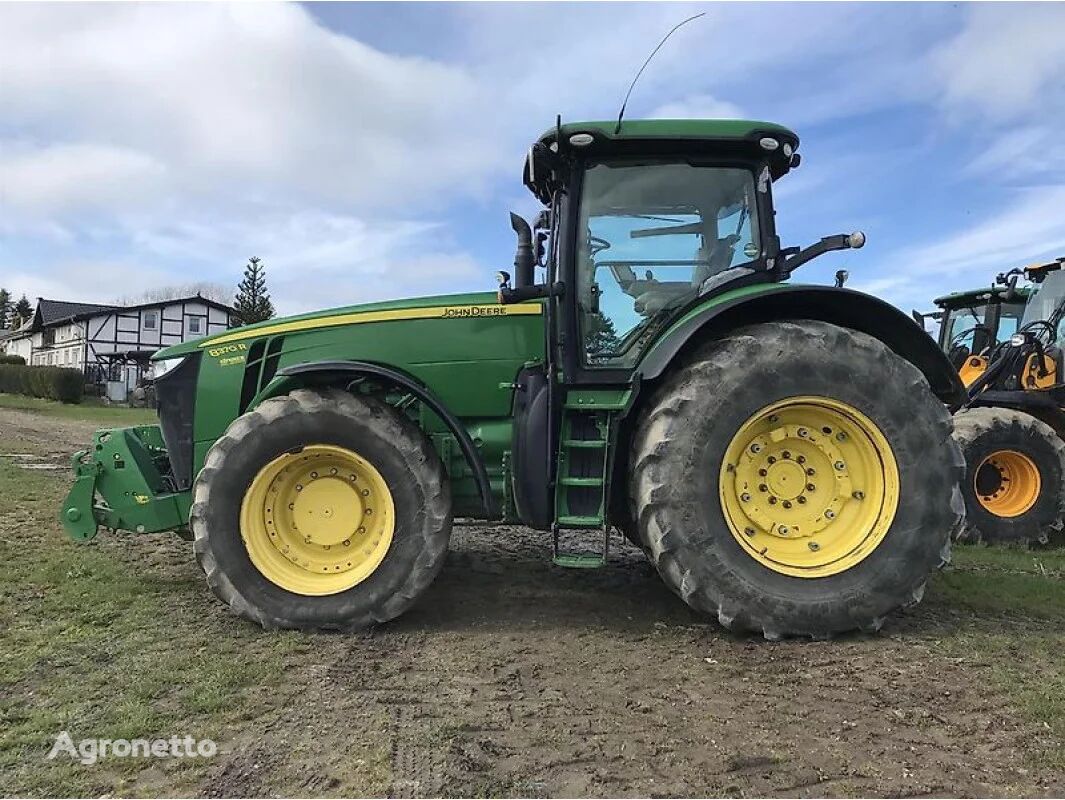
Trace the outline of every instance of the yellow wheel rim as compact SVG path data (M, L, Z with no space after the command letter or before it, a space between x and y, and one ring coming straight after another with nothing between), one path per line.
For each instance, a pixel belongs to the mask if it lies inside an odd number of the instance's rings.
M826 397L802 396L779 401L756 412L740 427L726 450L719 478L719 496L730 532L749 555L765 567L785 575L811 578L824 577L848 570L870 555L884 539L895 517L899 500L899 470L886 437L869 418L850 405Z
M1032 508L1039 496L1041 488L1041 477L1035 462L1025 454L1015 451L1004 450L993 453L982 461L974 474L974 487L977 499L981 506L996 516L1010 518L1020 516Z
M395 524L393 497L383 477L372 464L351 450L331 445L313 445L296 452L283 454L263 467L253 479L243 499L240 514L241 535L251 561L266 579L285 590L301 595L320 596L344 592L369 577L382 562L392 541Z

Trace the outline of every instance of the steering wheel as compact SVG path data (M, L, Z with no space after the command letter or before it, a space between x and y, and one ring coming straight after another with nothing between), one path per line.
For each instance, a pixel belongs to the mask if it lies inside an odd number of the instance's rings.
M589 248L593 257L611 247L611 243L604 239L589 234L588 240Z

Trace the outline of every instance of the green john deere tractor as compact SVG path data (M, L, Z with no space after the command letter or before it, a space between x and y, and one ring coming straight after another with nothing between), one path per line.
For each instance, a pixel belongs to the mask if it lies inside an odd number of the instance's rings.
M666 584L690 605L736 630L819 637L853 629L876 630L889 612L920 599L927 576L947 559L949 538L962 519L961 464L947 407L965 398L958 376L935 343L889 304L851 290L786 284L791 273L817 255L865 243L862 234L830 236L807 248L782 248L774 227L773 184L799 163L797 135L778 125L750 121L662 120L558 124L534 142L524 167L524 183L544 205L533 226L512 214L518 245L513 277L501 272L498 292L429 297L355 306L268 321L159 351L154 360L160 425L99 431L90 450L75 455L76 480L60 514L73 539L90 539L100 526L140 533L172 530L189 537L212 590L232 611L267 628L350 629L392 619L414 604L443 566L454 516L522 523L551 533L558 565L601 566L613 525L645 551ZM601 549L594 553L561 552L559 531L585 529Z

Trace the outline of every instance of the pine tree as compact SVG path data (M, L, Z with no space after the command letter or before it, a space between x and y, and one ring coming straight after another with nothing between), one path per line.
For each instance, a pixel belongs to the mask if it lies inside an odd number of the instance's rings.
M18 327L22 327L27 324L33 314L33 307L24 293L14 307L14 316L19 322Z
M613 321L599 310L588 314L585 318L586 327L585 332L586 350L590 361L594 362L608 359L615 355L620 342Z
M236 313L242 324L249 324L266 320L272 318L275 313L269 294L266 288L265 269L259 257L251 257L244 270L244 276L238 285L234 306Z
M6 330L9 326L9 318L11 311L11 296L8 290L4 288L0 288L0 330Z

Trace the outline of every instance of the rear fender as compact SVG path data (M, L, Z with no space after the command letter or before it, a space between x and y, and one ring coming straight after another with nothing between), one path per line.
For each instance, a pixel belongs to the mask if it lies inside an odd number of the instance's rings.
M657 340L637 368L641 381L652 381L660 377L677 358L682 358L701 342L726 335L731 331L750 324L785 319L815 319L866 333L878 339L921 371L936 396L954 410L966 401L966 393L957 373L935 341L906 314L880 299L849 289L818 286L796 286L773 284L759 292L727 293L691 310L675 323Z

